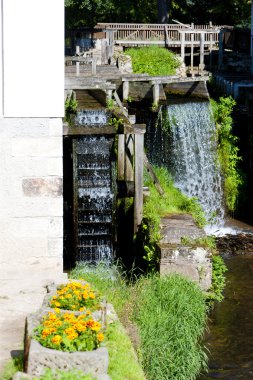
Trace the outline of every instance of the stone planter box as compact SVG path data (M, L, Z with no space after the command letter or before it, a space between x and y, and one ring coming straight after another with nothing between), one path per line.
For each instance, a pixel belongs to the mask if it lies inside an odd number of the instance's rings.
M108 369L109 357L107 349L104 346L92 351L74 352L65 352L43 347L40 343L33 339L31 339L28 358L27 369L27 374L35 376L41 376L46 368L57 369L67 371L77 369L87 374L91 374L95 376L106 374Z

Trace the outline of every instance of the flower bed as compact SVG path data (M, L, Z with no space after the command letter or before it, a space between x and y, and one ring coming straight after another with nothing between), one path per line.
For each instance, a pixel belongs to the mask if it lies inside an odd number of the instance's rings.
M99 295L92 289L88 283L81 281L73 281L57 286L52 284L49 288L49 292L43 302L43 307L35 313L29 315L26 322L25 345L25 369L28 374L36 376L40 376L46 368L65 370L79 369L88 374L97 375L107 373L108 363L108 353L106 347L100 347L101 342L104 340L105 316L107 303L101 303Z

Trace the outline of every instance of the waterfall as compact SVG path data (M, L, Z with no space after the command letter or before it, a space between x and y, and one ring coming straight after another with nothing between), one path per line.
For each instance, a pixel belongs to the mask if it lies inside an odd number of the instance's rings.
M149 139L152 140L148 144L151 148L149 155L153 163L166 166L171 173L176 187L189 197L196 197L203 208L206 217L213 230L221 227L224 223L224 213L222 183L216 151L215 126L208 102L190 102L184 103L171 104L159 111L159 120L157 128L153 128Z
M113 256L113 216L114 200L112 166L112 153L113 137L102 134L102 129L100 135L84 135L77 138L74 142L73 148L74 184L74 206L76 257L76 261L84 261L92 263L97 263L101 261L111 263ZM107 114L102 110L81 110L76 117L76 124L83 126L85 131L85 127L90 127L96 125L102 126L107 124Z

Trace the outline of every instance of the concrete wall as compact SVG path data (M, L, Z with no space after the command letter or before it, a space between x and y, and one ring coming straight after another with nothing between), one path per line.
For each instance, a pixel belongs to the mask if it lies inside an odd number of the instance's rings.
M1 275L33 269L33 274L40 271L47 277L49 273L62 274L63 260L63 214L62 181L63 174L62 163L62 118L64 114L64 0L0 0L0 83L1 87L0 96L0 237L0 257Z

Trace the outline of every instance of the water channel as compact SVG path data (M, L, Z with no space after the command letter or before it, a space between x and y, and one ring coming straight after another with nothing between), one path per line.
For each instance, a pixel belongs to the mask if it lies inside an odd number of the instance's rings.
M253 379L253 280L253 254L245 254L247 255L231 256L227 255L223 256L225 262L228 269L226 276L226 286L224 292L224 300L220 303L216 304L210 316L209 329L206 338L206 345L209 351L209 370L208 374L202 376L197 380L220 379L232 380L239 379L243 379L248 380Z

